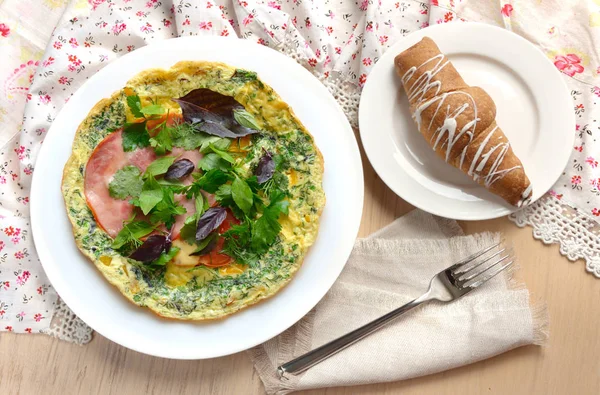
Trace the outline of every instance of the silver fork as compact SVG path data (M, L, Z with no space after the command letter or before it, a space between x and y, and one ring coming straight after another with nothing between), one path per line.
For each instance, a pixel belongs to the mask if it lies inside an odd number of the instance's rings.
M502 241L470 256L442 271L433 277L426 293L402 306L367 324L341 337L323 345L278 367L278 375L285 380L287 374L297 375L364 338L408 311L424 303L434 300L446 303L457 299L478 287L511 265L514 261L512 250L503 245Z

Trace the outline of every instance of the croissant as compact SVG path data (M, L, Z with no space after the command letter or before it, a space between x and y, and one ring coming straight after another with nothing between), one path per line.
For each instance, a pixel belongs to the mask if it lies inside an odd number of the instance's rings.
M478 183L518 208L531 201L532 187L521 162L514 153L507 138L496 122L496 106L490 96L481 88L469 86L463 79L445 55L441 53L434 41L426 36L418 43L396 56L394 61L396 72L400 77L409 101L411 112L419 130L435 151L440 156L448 163L460 169Z

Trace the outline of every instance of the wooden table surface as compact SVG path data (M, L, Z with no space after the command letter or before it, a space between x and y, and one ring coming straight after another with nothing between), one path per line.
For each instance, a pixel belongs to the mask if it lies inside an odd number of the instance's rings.
M550 340L546 347L529 346L520 348L482 362L445 372L401 382L303 392L302 394L401 394L405 395L418 394L600 394L600 280L585 272L583 262L572 263L559 254L558 245L548 246L532 238L531 228L519 229L505 217L497 220L460 223L466 232L499 231L514 243L521 267L515 278L526 283L533 301L547 301L550 320ZM167 360L143 355L120 346L96 334L89 345L78 346L41 335L30 336L1 333L0 338L0 390L2 394L208 394L264 394L264 389L246 354L242 353L212 360L188 361ZM365 172L365 200L360 235L364 237L413 209L386 187L363 157Z

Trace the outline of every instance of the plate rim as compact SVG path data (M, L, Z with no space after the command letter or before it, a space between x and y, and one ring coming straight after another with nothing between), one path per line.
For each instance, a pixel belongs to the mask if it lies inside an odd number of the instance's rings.
M81 304L75 300L75 294L71 292L63 292L68 289L68 282L61 277L60 271L45 241L44 232L38 220L44 206L39 200L42 190L41 172L34 172L31 185L30 219L34 244L44 271L59 296L75 314L101 335L122 346L144 354L165 358L194 360L218 357L228 355L249 349L278 335L303 318L325 295L334 284L346 264L359 231L364 203L364 170L357 140L343 110L327 89L314 75L290 58L273 49L245 40L231 37L207 36L189 36L158 41L115 59L99 70L79 87L70 99L79 97L93 81L100 79L131 57L165 46L167 42L180 41L198 44L199 41L216 41L235 50L236 46L249 46L258 54L268 52L292 66L293 72L303 74L324 99L328 101L336 111L335 117L343 121L344 136L348 139L348 155L355 168L356 181L352 188L357 204L356 211L350 224L352 228L344 244L345 249L340 255L340 262L331 277L318 291L313 289L314 297L300 310L290 318L285 319L275 330L264 331L264 335L255 339L242 347L232 348L218 353L204 354L200 346L199 352L177 355L160 349L140 347L136 344L129 344L123 339L110 332L93 317L93 311L85 311L85 303ZM76 100L69 100L57 115L45 137L44 141L59 133L54 126L63 122L56 122L77 107L72 104ZM36 160L36 166L49 160L51 155L49 144L42 145ZM100 281L108 282L95 266L92 270L100 277ZM276 294L266 300L273 299L292 283L293 279ZM115 288L123 302L134 306ZM69 232L67 242L74 243L73 234ZM85 262L94 265L89 259L81 255ZM250 306L235 314L257 307ZM154 314L149 309L144 309L146 314ZM163 67L149 64L147 68ZM181 320L174 320L178 323L188 323ZM299 271L307 264L303 262ZM64 209L61 215L67 216ZM198 323L191 321L190 326ZM229 61L221 61L225 63L233 63ZM64 165L61 160L61 170ZM61 296L61 290L66 297ZM294 277L300 274L295 272ZM137 72L128 77L133 77ZM60 184L56 187L60 190Z
M512 214L533 204L547 193L557 181L568 164L571 152L566 147L564 163L549 188L527 206L519 207L506 207L480 215L462 215L440 209L441 205L429 205L421 201L418 196L405 193L402 189L397 187L381 169L385 166L377 160L375 151L369 143L370 139L366 134L364 123L366 108L364 104L370 95L363 94L370 91L373 84L373 79L368 78L362 92L358 110L359 130L362 144L366 155L377 174L395 194L410 204L422 210L438 216L457 220L474 221L493 219ZM537 57L551 64L551 62L543 51L525 38L513 32L494 25L478 22L457 22L446 24L439 24L415 31L401 39L385 51L382 58L390 53L399 52L399 48L405 49L406 43L416 37L424 37L433 31L437 34L446 30L454 31L464 29L475 29L488 30L496 34L518 40L527 45ZM559 71L552 67L553 72L564 94L568 97L569 89L565 80ZM380 58L370 74L377 73L384 73L388 71ZM568 121L574 126L576 122L574 113L570 110ZM418 184L421 185L399 164L398 167ZM444 199L459 201L445 196Z

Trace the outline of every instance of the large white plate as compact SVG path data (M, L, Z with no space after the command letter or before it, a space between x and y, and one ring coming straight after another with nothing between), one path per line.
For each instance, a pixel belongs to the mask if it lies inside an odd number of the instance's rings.
M419 132L411 117L406 95L394 68L394 57L426 36L432 38L453 63L468 84L483 87L495 101L497 108L497 121L509 139L514 151L521 160L533 187L533 202L551 188L563 171L572 150L575 122L569 91L560 73L540 50L523 38L506 30L480 23L451 23L431 27L417 31L406 37L386 51L369 75L361 97L359 112L360 135L367 155L376 172L393 191L411 204L431 213L450 218L468 220L482 220L507 215L517 209L477 184L459 170L447 164L437 156Z
M357 234L362 212L363 190L362 166L355 137L341 109L321 83L293 60L271 49L243 40L220 38L187 37L165 41L142 48L111 63L87 81L70 100L55 120L45 140L36 165L31 194L31 217L36 248L47 275L60 296L79 317L99 333L115 342L137 351L157 356L182 359L210 358L235 353L261 343L284 331L312 309L333 284L346 262ZM312 134L325 159L324 187L327 198L317 241L312 247L302 267L290 283L274 297L224 319L201 323L185 322L161 319L146 309L137 307L125 299L76 248L60 190L62 171L70 152L76 128L96 102L122 88L128 79L143 70L154 67L169 67L181 60L202 60L219 61L257 72L262 80L274 88L289 105Z

